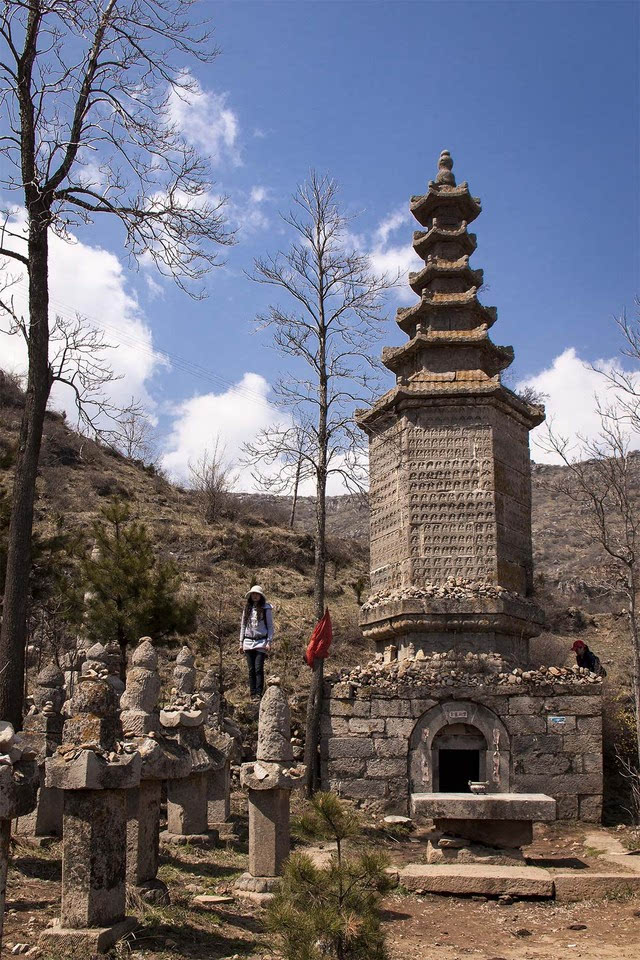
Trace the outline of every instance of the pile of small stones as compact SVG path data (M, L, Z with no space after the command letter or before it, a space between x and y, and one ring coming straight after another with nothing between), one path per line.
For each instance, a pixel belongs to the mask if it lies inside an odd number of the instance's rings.
M291 728L292 735L290 739L294 760L302 760L304 753L304 734L300 726L294 723Z
M570 684L597 684L602 682L602 678L584 668L576 666L571 667L541 666L535 669L507 668L503 658L494 653L459 653L453 650L443 653L426 654L420 649L416 656L384 663L381 654L377 654L375 659L366 665L340 671L327 678L334 682L350 682L354 687L373 686L382 690L392 691L401 683L416 682L422 685L441 686L465 685L469 686L513 684L532 684L547 685L551 683Z
M412 586L400 588L391 591L372 594L361 607L365 612L383 604L405 600L427 600L442 599L465 600L480 597L523 600L521 595L508 590L501 586L484 581L476 581L461 577L449 577L445 580L437 584L426 584L420 588Z
M104 760L111 763L116 762L124 755L135 753L138 748L136 743L124 741L117 741L114 750L107 750L99 744L95 742L88 742L80 744L66 743L57 748L57 753L66 763L76 759L81 755L83 751L91 751Z
M205 709L208 705L199 693L188 694L183 692L179 692L174 686L171 690L171 696L170 701L165 708L168 711L182 712L199 711Z

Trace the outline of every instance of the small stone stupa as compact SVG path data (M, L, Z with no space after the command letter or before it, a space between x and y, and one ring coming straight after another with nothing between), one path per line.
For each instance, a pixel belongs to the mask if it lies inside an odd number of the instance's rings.
M61 913L59 922L42 934L41 941L47 948L62 953L83 947L87 953L106 952L137 924L133 918L126 916L127 793L140 784L141 759L134 743L123 743L118 711L118 695L109 680L109 672L104 660L104 648L98 644L89 651L75 692L68 705L70 714L63 727L63 742L54 755L45 761L45 786L63 791L63 856Z
M286 697L280 686L279 678L273 677L267 681L267 688L260 704L256 761L244 764L241 769L241 785L249 791L249 871L240 878L236 885L237 890L253 894L263 895L272 892L277 884L284 863L290 852L290 791L302 782L303 770L295 766L290 738L290 712Z
M6 892L7 869L10 854L11 826L12 820L23 817L34 810L39 782L39 773L35 750L20 734L16 734L11 723L0 720L0 952L2 948L2 942Z
M177 655L173 675L176 686L172 689L171 701L159 712L164 735L172 739L189 753L191 761L191 774L186 778L169 780L167 784L167 830L161 834L161 840L180 844L189 843L202 846L214 843L218 840L218 833L208 827L208 797L209 775L218 762L218 752L209 746L205 733L205 725L207 718L207 704L205 699L196 692L196 680L195 657L185 645Z
M45 760L54 754L62 741L64 718L61 711L65 701L64 676L60 669L51 663L39 672L33 696L33 705L24 721L24 737L36 753L39 767L40 783L37 806L32 813L16 821L16 833L30 836L38 845L45 845L62 836L63 796L59 790L50 790L44 785L45 775Z
M174 741L162 736L157 705L161 688L157 653L150 638L143 638L131 655L131 665L127 673L126 689L121 698L121 721L124 737L135 744L142 761L140 787L127 792L127 876L129 884L143 900L149 903L166 905L170 902L166 884L158 879L160 822L160 813L163 782L189 777L191 770L191 757L189 751Z
M234 826L230 821L231 811L230 801L231 797L231 760L235 747L234 739L222 729L221 714L222 706L219 681L214 670L208 670L200 681L199 694L206 703L208 715L205 725L205 735L211 751L212 763L208 783L208 825L210 830L216 830L222 840L235 839Z
M363 608L362 631L382 649L395 644L400 660L407 651L445 652L455 643L457 650L492 651L526 664L529 638L540 632L543 614L528 597L532 590L531 492L528 432L544 420L544 411L502 385L501 372L513 361L513 348L495 345L488 333L497 318L496 308L481 305L478 296L484 273L468 264L477 245L467 226L481 213L480 201L471 195L466 182L456 185L450 152L442 151L436 180L429 183L426 195L411 198L410 211L425 230L414 233L413 247L425 266L408 277L410 285L420 299L414 306L397 310L397 324L410 339L404 345L383 350L383 364L396 375L396 384L371 409L358 412L357 421L370 440L371 566L371 596Z

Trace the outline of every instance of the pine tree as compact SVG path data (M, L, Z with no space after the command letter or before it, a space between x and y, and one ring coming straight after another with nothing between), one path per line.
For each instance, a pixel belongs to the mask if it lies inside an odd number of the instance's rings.
M336 844L336 853L327 867L319 869L305 853L293 853L285 866L281 885L268 909L267 922L270 929L278 935L280 951L286 960L386 960L387 955L379 915L379 895L391 888L391 880L385 872L386 860L382 856L365 852L357 856L344 856L344 840L357 838L362 833L357 814L331 793L316 793L300 821L300 830L305 836L315 839L332 839Z
M133 518L129 505L121 500L115 499L101 510L102 518L93 525L94 549L82 562L87 591L85 602L85 627L89 640L104 643L118 642L122 651L121 670L124 679L127 646L143 635L150 635L157 639L173 634L186 634L195 630L197 603L195 598L183 600L178 596L181 585L180 573L172 562L156 558L152 541L145 524Z

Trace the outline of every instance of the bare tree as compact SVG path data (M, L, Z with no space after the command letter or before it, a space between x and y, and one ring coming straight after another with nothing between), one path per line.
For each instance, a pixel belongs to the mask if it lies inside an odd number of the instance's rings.
M293 210L282 218L295 234L289 250L255 261L253 281L272 286L286 295L289 309L273 306L256 320L259 327L272 330L274 346L284 357L293 358L296 364L274 387L280 406L291 414L290 421L265 430L245 449L255 462L269 466L279 461L284 474L295 475L298 465L314 478L316 495L314 583L315 620L321 620L325 610L326 531L326 493L328 477L338 474L349 488L357 488L366 482L366 461L363 454L363 439L352 418L355 407L370 401L378 363L371 356L372 344L378 340L387 290L398 280L372 273L369 258L350 247L347 231L349 219L340 209L336 181L312 172L308 181L296 189ZM320 658L315 663L308 705L305 757L307 792L312 792L318 784L317 750L324 664Z
M115 442L116 447L127 459L142 461L146 463L153 462L156 455L153 437L153 428L151 420L141 403L132 398L128 405L120 411L118 418L118 437Z
M615 321L622 336L621 354L633 361L632 370L626 369L619 365L593 367L608 383L615 397L618 418L626 423L636 434L640 432L640 297L636 297L636 312L634 317L629 319L624 311Z
M216 522L224 512L228 503L229 495L236 480L232 465L227 459L224 445L217 438L211 450L206 449L197 461L188 461L190 485L197 493L201 506L204 519L209 523Z
M599 407L600 433L594 440L580 439L578 449L572 448L568 438L559 436L549 426L544 446L559 456L567 469L554 487L578 506L578 522L585 537L602 550L616 579L626 598L626 609L632 648L633 673L632 678L638 760L640 765L640 628L637 603L640 578L640 474L637 456L630 453L624 414L616 406L608 408Z
M306 449L309 439L304 429L294 422L290 429L286 430L286 442L278 447L276 430L272 428L268 433L269 440L262 434L257 443L249 443L245 445L246 454L242 461L251 468L252 477L258 488L278 496L292 495L292 502L289 517L289 528L293 529L297 507L300 485L306 480L314 477L313 456L306 456Z
M225 227L221 199L211 195L207 164L183 137L172 117L172 104L189 98L196 87L184 61L210 62L215 55L207 25L193 21L194 0L5 0L0 9L0 149L5 162L0 187L17 193L27 216L25 227L10 209L0 225L0 255L27 268L29 303L26 331L29 358L26 394L14 480L0 647L0 715L19 726L22 718L24 659L27 613L25 584L29 578L34 496L44 417L54 375L49 353L49 241L51 232L65 239L74 227L91 223L104 213L120 221L131 258L144 257L194 296L203 296L200 282L207 270L218 262L217 248L233 239Z

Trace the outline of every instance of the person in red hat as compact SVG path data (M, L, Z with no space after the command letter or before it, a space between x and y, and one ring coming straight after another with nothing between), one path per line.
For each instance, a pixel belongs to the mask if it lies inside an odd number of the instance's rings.
M572 650L575 652L577 665L582 668L585 668L598 675L606 676L606 672L602 666L600 660L582 640L576 640L572 646Z

